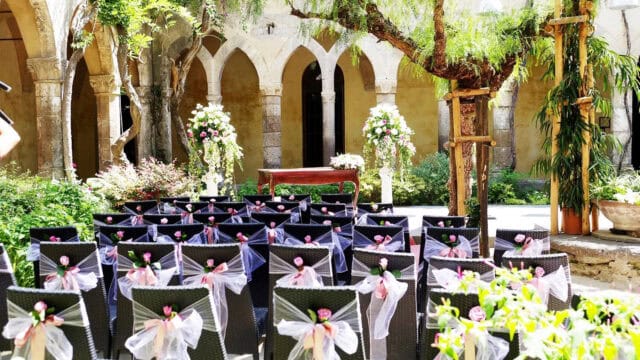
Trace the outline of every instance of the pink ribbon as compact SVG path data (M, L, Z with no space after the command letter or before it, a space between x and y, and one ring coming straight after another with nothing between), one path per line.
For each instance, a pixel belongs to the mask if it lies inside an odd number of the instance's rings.
M458 245L457 247L449 248L442 249L439 254L439 256L453 258L466 258L467 256L466 251L465 251L461 248Z
M155 286L158 280L155 274L150 265L146 265L145 267L140 267L131 269L127 272L126 277L136 285L146 285Z
M213 244L214 242L214 236L215 226L205 226L204 232L207 237L207 240L208 244Z
M214 284L214 277L216 274L220 274L225 272L228 271L228 266L226 262L224 262L215 267L214 269L207 273L206 273L204 277L202 277L201 282L202 284L206 284L209 289L213 290Z
M193 224L194 222L193 218L193 214L189 212L183 211L181 214L181 219L183 224Z
M312 350L314 360L323 360L323 341L325 337L335 338L336 333L336 329L328 322L321 324L316 324L313 328L313 330L308 333L304 339L303 346L305 350Z
M48 325L59 327L64 324L64 319L54 315L50 315L45 318L45 321L39 323L34 326L33 324L24 331L16 336L14 340L14 343L17 348L21 348L30 342L31 354L31 358L36 359L45 359L46 337L46 331L45 326Z
M380 250L385 250L385 245L387 245L394 239L389 235L387 235L383 237L382 235L375 235L374 238L374 242L375 240L376 244L369 245L368 244L367 249Z
M180 327L182 323L182 320L179 315L177 315L171 319L162 319L164 320L156 319L151 319L144 322L145 329L150 329L156 327L158 328L158 330L154 340L153 347L153 353L157 359L163 359L164 355L162 351L164 344L166 335L169 333L174 331Z
M79 267L73 266L66 270L61 278L62 286L64 290L80 290L79 286L75 277L80 271ZM54 273L46 276L45 282L51 281L58 277L57 273Z
M138 225L144 225L143 215L139 214L141 215L136 215L132 217L132 224L133 226Z

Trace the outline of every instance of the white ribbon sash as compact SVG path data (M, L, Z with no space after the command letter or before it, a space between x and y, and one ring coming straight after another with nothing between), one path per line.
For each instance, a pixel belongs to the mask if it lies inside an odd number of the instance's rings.
M385 236L383 241L379 244L376 243L375 240L371 239L357 230L353 230L353 246L356 248L363 248L371 250L385 251L390 252L396 252L404 250L404 232L400 231L392 236Z
M26 259L28 261L38 261L40 256L40 241L51 241L48 239L40 239L32 237L30 239L30 245L27 250ZM79 237L76 235L66 239L61 239L60 242L80 242Z
M161 234L156 237L156 243L163 243L172 244L175 246L176 256L179 262L181 262L183 257L182 252L182 244L186 243L189 244L203 244L203 239L204 231L193 235L189 239L184 241L176 240L169 235Z
M550 238L546 237L541 239L534 239L530 237L526 238L521 246L511 241L496 237L495 242L495 250L504 251L504 255L509 256L537 256L542 255L544 251L550 251Z
M88 327L85 307L82 300L55 315L56 321L47 321L34 326L34 321L30 311L26 311L15 303L7 299L8 321L3 330L2 335L8 339L13 339L22 346L15 346L11 359L44 360L47 353L56 360L68 360L73 358L73 346L59 326Z
M213 303L220 326L220 331L225 337L228 320L228 305L226 295L226 289L230 290L236 294L240 294L247 283L247 277L246 277L241 255L239 254L225 263L219 264L211 271L207 273L204 266L187 256L183 255L183 266L184 278L183 283L186 285L199 285L206 286L211 290L213 297Z
M248 281L251 281L253 272L262 265L266 263L266 261L262 255L248 245L257 244L268 244L266 228L263 228L248 237L246 241L239 242L236 237L232 237L222 232L219 232L219 239L221 243L240 243L241 247L240 248L246 276Z
M300 272L294 265L287 262L273 253L270 254L269 269L269 274L281 275L285 275L276 281L276 286L295 286L318 287L324 286L323 277L331 278L331 257L330 252L327 256L310 266L305 265Z
M160 265L160 270L154 269L149 265L140 268L136 268L131 260L125 256L118 254L118 273L127 273L117 279L118 288L125 298L131 300L131 290L134 285L141 285L161 287L166 286L177 273L178 268L176 262L176 251L172 251L157 261Z
M425 244L423 257L427 262L433 256L453 257L464 258L471 258L473 255L473 244L478 242L478 238L476 237L470 241L461 235L456 235L459 243L456 247L451 247L439 240L425 234Z
M340 360L336 346L348 354L354 354L358 349L358 337L356 333L360 328L357 299L335 312L330 318L331 329L329 331L324 325L314 323L308 315L280 296L274 293L274 323L280 335L293 337L297 342L289 354L287 360L307 359L306 352L311 351L314 359L329 360Z
M563 302L566 302L568 298L568 285L567 274L564 267L562 265L555 271L537 278L534 274L534 278L528 284L534 287L545 305L548 305L549 297L550 295Z
M387 341L386 339L389 334L389 326L397 308L399 302L405 294L408 289L408 283L397 280L406 280L404 281L416 280L415 265L413 264L400 271L400 278L396 279L394 275L388 271L384 271L382 275L372 275L370 268L359 260L355 258L353 260L352 277L361 277L365 278L355 285L356 289L363 294L367 294L372 293L367 313L370 341L370 360L382 360L387 359Z
M306 243L304 239L300 239L292 235L285 232L285 237L284 244L291 245L314 245L316 246L321 245L328 246L334 257L336 272L343 273L348 270L344 253L344 249L350 242L348 244L342 243L335 232L331 231L311 240L313 241L310 243Z
M439 286L451 292L460 291L461 279L462 274L447 268L438 269L431 265L428 266L427 281L427 286ZM481 274L476 272L478 280L489 283L495 278L495 270L491 270ZM473 287L466 290L468 291L473 291L477 288Z
M89 291L97 287L98 278L103 278L102 269L97 251L95 251L73 266L69 265L67 269L62 276L58 273L58 264L53 260L42 254L40 258L40 275L47 275L43 285L46 290L64 290Z
M203 330L213 332L217 331L217 325L210 309L211 305L207 296L186 308L171 320L167 320L162 316L157 314L140 303L133 301L132 306L134 318L134 334L126 340L125 346L136 359L149 360L153 358L160 360L189 360L188 348L196 349Z

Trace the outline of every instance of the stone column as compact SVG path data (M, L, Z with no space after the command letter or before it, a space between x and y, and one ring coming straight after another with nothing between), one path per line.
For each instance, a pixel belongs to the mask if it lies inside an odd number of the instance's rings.
M322 102L323 134L323 165L328 166L330 161L330 157L335 156L335 91L321 91Z
M143 110L143 114L147 114L141 118L140 130L136 139L137 143L137 155L138 161L142 159L154 156L155 150L153 139L153 130L152 111L153 97L152 90L153 78L152 57L149 49L145 49L140 56L141 60L138 64L139 84L136 88Z
M438 151L445 151L449 152L451 149L444 145L449 141L450 125L450 110L448 105L445 100L439 100L438 103Z
M275 84L271 86L261 88L263 121L263 166L266 168L277 168L281 167L282 148L281 147L281 104L282 84Z
M33 58L27 59L27 66L33 77L35 88L35 103L38 145L37 149L38 173L45 177L63 178L64 174L61 107L62 85L62 73L67 61L53 57L47 58Z
M514 126L515 108L518 90L518 84L513 78L504 83L498 95L495 100L495 106L493 110L493 137L496 142L496 145L493 150L493 163L498 169L507 168L515 168L516 163L515 150L515 131Z
M612 105L612 112L610 122L611 129L604 129L610 132L619 140L623 147L622 153L616 152L613 156L613 161L616 166L620 168L627 168L632 167L631 147L632 117L632 92L622 94L614 90L611 97ZM596 117L595 122L597 127L600 120ZM627 106L625 106L625 97L626 101Z
M171 66L172 64L167 56L161 56L159 53L155 58L162 57L158 64L156 64L158 78L155 79L155 89L159 89L159 93L154 98L154 113L151 118L153 120L154 136L154 154L157 159L166 163L172 162L172 132L170 102L172 93L171 82Z
M397 81L394 79L383 79L376 82L375 87L376 95L376 99L378 104L382 103L395 104L395 100L397 85Z
M119 80L112 74L90 76L89 82L94 91L96 99L97 115L98 160L100 171L106 170L108 166L112 164L113 156L111 150L111 146L120 135L120 113L121 109L120 102Z

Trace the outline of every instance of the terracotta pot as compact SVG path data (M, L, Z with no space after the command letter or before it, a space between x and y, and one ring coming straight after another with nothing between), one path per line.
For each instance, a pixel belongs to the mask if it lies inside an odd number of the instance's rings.
M562 211L563 230L565 234L574 235L582 235L582 224L580 215L570 208L563 208Z
M640 206L628 203L615 201L603 200L599 200L597 203L598 208L602 211L603 215L612 222L615 230L618 230L637 233L640 232Z

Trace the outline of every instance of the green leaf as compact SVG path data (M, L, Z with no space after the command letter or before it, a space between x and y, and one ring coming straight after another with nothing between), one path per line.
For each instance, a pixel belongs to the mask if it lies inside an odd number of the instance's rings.
M317 319L318 320L316 312L310 309L307 309L307 311L313 323L317 323Z

